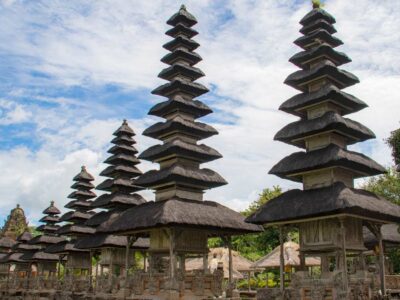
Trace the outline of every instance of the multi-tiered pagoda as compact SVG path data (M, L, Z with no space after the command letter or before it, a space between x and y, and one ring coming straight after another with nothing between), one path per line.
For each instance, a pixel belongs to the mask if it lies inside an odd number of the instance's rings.
M34 237L27 242L30 245L39 246L39 249L35 251L31 251L23 255L21 258L29 262L33 265L37 266L37 272L40 274L48 273L46 274L55 274L56 272L58 259L59 259L58 255L51 254L44 251L49 245L52 245L64 240L64 238L56 235L55 233L58 227L59 216L60 212L58 208L54 204L52 200L50 206L43 211L44 216L38 221L45 223L36 229L43 234Z
M143 173L136 167L140 162L136 155L138 151L135 147L136 142L134 139L135 134L125 119L121 126L113 133L114 137L111 142L113 145L108 151L111 155L104 162L110 165L99 174L108 178L96 187L96 189L109 192L99 196L90 207L104 210L91 217L85 224L93 229L112 218L114 218L127 209L147 202L142 196L136 193L144 188L136 185L135 178ZM115 274L117 270L121 271L128 268L134 263L133 256L128 254L125 248L144 250L148 248L148 239L141 238L133 240L123 236L101 233L95 233L95 234L79 240L76 246L82 249L89 249L93 252L100 255L101 274L104 267L108 268L110 274Z
M91 211L91 208L92 201L90 199L95 198L96 194L92 190L95 186L91 183L94 179L92 175L87 171L85 166L82 165L80 173L73 178L74 184L70 187L75 190L67 197L72 200L64 206L72 210L66 213L60 218L60 222L68 222L55 232L59 235L70 237L69 239L50 246L45 251L67 257L66 266L67 272L75 270L87 273L91 270L91 261L89 251L75 248L75 243L77 239L94 233L94 229L83 224L95 213Z
M322 284L322 281L313 281L304 273L297 273L300 279L294 281L294 288L298 292L301 287L304 291L321 293L323 299L333 296L334 299L348 299L357 294L368 297L370 287L363 268L362 253L365 249L363 239L363 225L367 226L381 239L380 224L400 221L400 208L369 192L354 188L354 179L381 174L386 170L367 156L354 151L348 150L347 146L376 137L371 131L363 125L344 116L358 111L366 107L366 103L341 90L360 82L356 76L340 68L340 66L351 61L347 55L334 49L343 42L332 35L336 32L334 26L335 18L316 5L300 22L302 36L294 42L304 50L291 57L290 61L301 69L288 76L285 83L301 92L282 104L279 109L296 116L301 119L288 125L276 134L275 139L303 149L284 158L271 169L270 173L303 184L303 189L290 190L270 201L248 219L251 223L283 226L294 225L299 228L301 257L303 262L305 256L320 256L322 263L321 268L324 288L319 288L314 284ZM358 256L359 268L355 274L347 274L347 264L349 260L355 261ZM383 259L383 253L381 259L381 289L384 293ZM292 298L297 299L296 295L292 294ZM354 285L356 281L361 285Z
M165 33L174 38L163 46L170 52L160 60L169 66L160 72L159 77L169 82L155 89L152 93L168 99L156 105L148 113L166 120L155 124L144 131L144 135L160 140L162 144L156 145L144 151L139 157L159 164L161 169L147 172L138 178L135 184L155 190L155 202L149 202L123 212L115 221L106 222L97 231L101 231L130 235L150 234L150 256L149 277L143 277L135 282L139 286L144 283L140 280L148 281L147 289L139 289L138 293L144 294L153 293L164 299L174 299L180 296L186 299L220 294L219 275L209 274L206 256L203 273L197 278L185 276L185 256L192 254L207 256L207 239L211 236L224 236L228 242L230 235L259 231L260 227L244 223L243 216L216 202L203 200L204 190L225 185L226 181L215 171L200 167L201 164L221 158L221 153L198 141L217 134L215 128L195 120L212 112L209 107L195 98L209 92L205 86L194 81L205 75L200 69L194 66L203 59L194 51L200 45L192 39L198 32L191 27L197 23L196 18L183 7L166 22L173 27Z

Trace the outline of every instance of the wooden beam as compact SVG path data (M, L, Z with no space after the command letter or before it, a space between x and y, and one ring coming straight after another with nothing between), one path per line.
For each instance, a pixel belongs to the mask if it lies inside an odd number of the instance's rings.
M346 246L346 232L344 224L344 219L342 218L339 219L340 223L340 229L342 241L342 261L343 281L344 285L343 287L346 292L348 291L348 282L347 265Z
M233 280L233 275L232 277L233 269L233 265L232 252L232 248L231 237L229 237L228 240L228 244L229 262L229 282L230 286L232 286Z
M279 232L280 250L280 289L283 297L284 287L284 268L285 264L284 259L284 228L285 227L281 226L279 228Z
M369 230L374 234L378 241L379 251L379 257L380 285L381 291L383 296L386 295L386 288L385 267L385 261L384 254L383 237L381 231L382 224L378 224L368 223L366 224Z

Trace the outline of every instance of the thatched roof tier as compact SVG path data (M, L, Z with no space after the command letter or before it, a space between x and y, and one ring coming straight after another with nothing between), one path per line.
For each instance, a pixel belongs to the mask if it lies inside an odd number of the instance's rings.
M320 29L324 29L325 30L331 34L333 34L337 32L333 25L327 21L323 19L318 19L305 25L299 30L302 34L307 35L311 33L316 30Z
M333 36L327 31L323 29L319 29L307 35L303 36L302 36L295 40L294 43L295 44L300 47L304 49L308 49L312 46L317 45L321 43L325 43L330 45L332 48L342 45L343 43L341 40Z
M370 192L359 189L350 188L339 182L337 182L328 187L306 190L293 189L288 191L266 203L255 213L247 218L246 221L257 224L265 224L280 223L294 221L300 222L304 219L317 217L332 216L343 214L347 214L363 218L375 219L382 222L393 222L400 223L400 207Z
M177 49L178 48L183 48L189 51L193 51L199 47L201 45L195 41L191 39L184 36L177 36L171 41L170 41L163 45L163 48L167 49L165 50L173 51Z
M26 243L18 243L12 247L12 250L18 252L24 252L37 250L41 249L41 246L39 245L33 245Z
M138 186L135 184L135 180L128 178L118 178L114 179L107 179L105 180L96 187L97 190L110 191L110 192L114 191L116 187L119 187L119 189L127 191L129 193L131 193L142 190L142 187Z
M155 124L146 129L143 133L143 135L157 139L164 139L169 136L176 132L192 137L198 140L204 139L213 136L219 133L211 126L204 123L198 122L194 122L183 118L183 117L178 116L174 118L163 123L161 122Z
M83 200L73 200L69 202L64 206L65 208L81 210L88 210L91 206L91 202Z
M106 152L113 154L125 153L126 154L137 154L138 152L138 151L135 147L131 145L122 144L118 144L113 146Z
M81 172L74 177L73 180L74 181L85 181L89 182L94 180L94 177L89 173L87 171L85 166L82 166L81 168Z
M150 109L149 115L156 115L154 116L164 117L173 113L182 112L186 114L191 115L195 118L199 118L209 114L213 112L208 106L201 102L197 100L192 100L184 98L181 96L175 96L174 99L170 99L166 101L157 104Z
M147 201L140 195L135 193L133 194L126 194L119 192L114 192L110 194L105 194L101 195L93 201L92 206L92 207L97 208L102 208L109 209L114 208L120 206L125 206L123 207L130 206L139 205L144 203ZM89 224L88 223L90 219L85 223Z
M323 9L319 8L315 8L308 13L301 19L299 23L302 25L307 25L314 22L318 20L324 20L329 23L331 24L335 24L336 22L335 18L333 16Z
M181 23L178 23L177 25L172 28L166 31L165 34L171 36L171 37L184 36L190 38L191 38L197 35L198 33L197 31Z
M304 70L300 70L293 73L286 78L284 82L286 84L301 91L306 92L308 91L308 84L312 81L322 78L327 78L331 82L341 89L351 86L357 83L359 83L359 79L354 75L344 70L337 68L333 62L325 60L317 64L314 68Z
M180 92L193 97L197 97L206 93L209 91L205 86L199 83L191 82L188 80L179 78L175 78L174 80L170 82L160 86L152 91L152 94L168 97Z
M119 236L101 233L96 233L95 235L81 239L77 241L75 246L81 249L98 249L110 247L115 248L126 248L127 244L127 236ZM149 238L138 238L132 245L131 249L148 249L150 245Z
M115 216L121 214L124 210L125 209L116 208L118 209L113 209L111 210L98 212L98 213L85 222L85 225L95 228L97 227L111 218L115 218ZM136 205L138 204L133 204L133 206ZM132 207L132 203L130 206ZM128 207L128 206L129 205L125 206Z
M218 267L218 263L222 263L224 272L224 277L226 280L229 276L229 253L227 248L218 247L220 248L211 248L208 255L208 265L210 268L211 274ZM234 279L240 279L244 278L242 273L247 272L251 269L251 261L242 256L236 251L232 251L232 267L233 265L232 273ZM203 257L197 258L190 258L186 260L185 265L185 270L190 271L199 270L203 270Z
M24 232L20 235L17 238L17 242L26 242L33 238L33 235L29 232L26 231Z
M161 59L161 61L167 64L172 65L177 62L182 61L186 62L187 63L191 66L195 64L196 64L202 60L201 56L198 54L189 50L183 48L179 48L174 50L174 51L167 54Z
M148 230L153 228L177 226L188 227L192 227L199 229L221 231L233 234L256 232L262 231L262 228L254 225L245 223L242 215L218 203L210 201L200 201L177 198L174 198L164 201L149 202L136 207L131 208L125 211L116 218L111 218L97 229L98 232L115 233L123 234L131 232Z
M95 229L87 226L85 225L80 225L68 224L59 228L56 233L59 235L78 236L92 234L95 232Z
M187 11L185 6L183 5L182 5L177 13L176 13L168 19L167 24L172 26L176 26L180 24L190 27L198 23L195 17Z
M299 67L304 69L308 68L310 61L323 58L328 59L332 62L337 66L347 63L351 62L351 60L345 53L336 51L328 44L321 44L318 46L298 53L292 56L289 61Z
M123 144L130 145L136 143L134 139L130 136L124 135L120 135L122 136L117 136L111 140L111 143L116 144Z
M292 97L283 103L279 108L280 110L305 118L307 113L305 108L308 107L326 102L332 103L341 108L342 115L349 114L360 110L367 107L367 104L361 100L349 94L339 90L336 86L332 85L327 85L317 91L309 93L304 93L298 94Z
M322 169L333 167L337 167L346 168L353 171L354 178L377 175L385 173L385 168L366 156L362 154L344 149L334 144L330 144L329 146L317 150L306 152L296 152L284 158L274 166L272 168L269 173L277 176L295 181L302 181L302 173Z
M92 211L86 212L88 211L70 211L66 213L60 218L61 223L62 222L64 221L67 222L83 222L85 221L95 214L96 213Z
M41 232L53 232L53 233L58 230L60 226L58 225L47 225L43 224L39 226L36 229Z
M214 171L206 168L200 169L176 163L160 170L152 170L145 173L137 179L136 184L145 187L150 187L154 186L165 185L169 183L184 186L197 186L201 189L207 189L220 186L227 184L224 178Z
M187 142L181 139L177 138L161 145L157 145L153 146L142 152L139 158L141 159L158 162L167 157L171 155L176 155L177 157L188 158L201 163L208 162L223 157L219 152L212 148L203 144L199 145Z
M42 213L46 215L57 215L61 213L59 209L54 205L54 201L51 201L51 203L49 207L45 209Z
M67 196L67 198L74 199L78 199L85 200L90 199L96 197L96 194L89 190L84 190L80 189L80 190L73 191L72 193ZM90 187L91 190L94 187ZM82 186L79 187L82 188Z
M195 80L204 76L205 74L198 68L190 66L180 63L174 63L173 65L169 67L164 69L159 73L158 77L163 79L170 80L171 80L178 75L182 75L193 80Z
M303 148L306 148L306 143L305 139L314 135L323 133L332 132L345 137L347 144L351 144L375 138L375 134L371 130L359 123L350 119L343 118L340 114L330 111L319 117L312 119L303 119L289 124L283 128L275 135L274 140L280 141Z
M268 254L251 264L251 268L258 269L271 269L280 267L280 245L274 249ZM284 265L292 267L299 267L300 265L299 248L299 244L289 241L290 242L285 242L283 246L284 250ZM320 258L314 257L306 257L305 262L305 266L320 266L321 262Z
M13 246L17 244L17 242L9 237L3 237L1 238L0 239L0 250L8 250L12 248Z
M107 158L104 162L104 163L109 164L123 164L132 165L139 164L140 162L138 159L130 154L120 153L118 153Z
M28 241L28 244L35 245L48 245L57 243L66 239L63 237L47 235L41 235L34 237Z
M386 225L382 225L381 229L382 239L384 243L385 250L387 250L394 247L399 247L400 243L400 241L399 224L384 224ZM377 239L373 233L365 226L363 228L363 233L364 243L367 249L374 249L375 246L378 246L379 243Z
M131 137L136 135L133 129L128 125L127 120L124 119L123 122L119 128L115 131L114 131L113 135L116 136L123 136L123 135Z
M31 261L35 262L40 261L46 261L55 262L59 261L59 256L55 254L47 253L43 251L38 251L34 252L30 252L24 253L21 257L22 260L27 261Z
M112 165L110 166L109 166L100 173L101 176L111 177L115 177L120 174L122 173L127 176L130 177L135 177L141 175L142 173L136 166L126 165Z
M49 224L54 224L58 222L59 222L59 217L57 216L50 216L48 215L43 217L38 221L41 222Z
M22 255L23 257L24 253L15 252L13 253L7 254L7 255L3 257L0 261L2 263L18 263L16 264L23 263L27 263L26 261L22 259Z
M48 246L45 250L46 253L59 254L67 254L73 252L87 252L88 250L83 249L79 249L75 247L75 242L77 241L64 241Z

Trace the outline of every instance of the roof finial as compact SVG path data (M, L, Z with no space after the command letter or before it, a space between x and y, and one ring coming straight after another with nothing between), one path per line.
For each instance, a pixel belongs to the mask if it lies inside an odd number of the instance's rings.
M312 0L312 5L313 9L316 9L321 7L322 5L321 0Z
M53 199L50 203L51 206L54 206L55 201Z
M81 166L81 171L86 171L86 166L82 165L84 166Z
M183 3L180 8L180 10L185 10L186 12L186 7Z
M20 208L20 204L18 204L17 203L16 208Z
M127 125L127 119L123 119L123 125Z

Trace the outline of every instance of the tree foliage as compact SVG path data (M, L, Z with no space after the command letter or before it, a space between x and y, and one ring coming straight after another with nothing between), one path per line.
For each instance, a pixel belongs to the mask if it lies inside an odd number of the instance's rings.
M390 136L386 141L387 143L390 147L392 151L392 154L395 164L400 164L400 129L398 129L393 131L392 131Z

